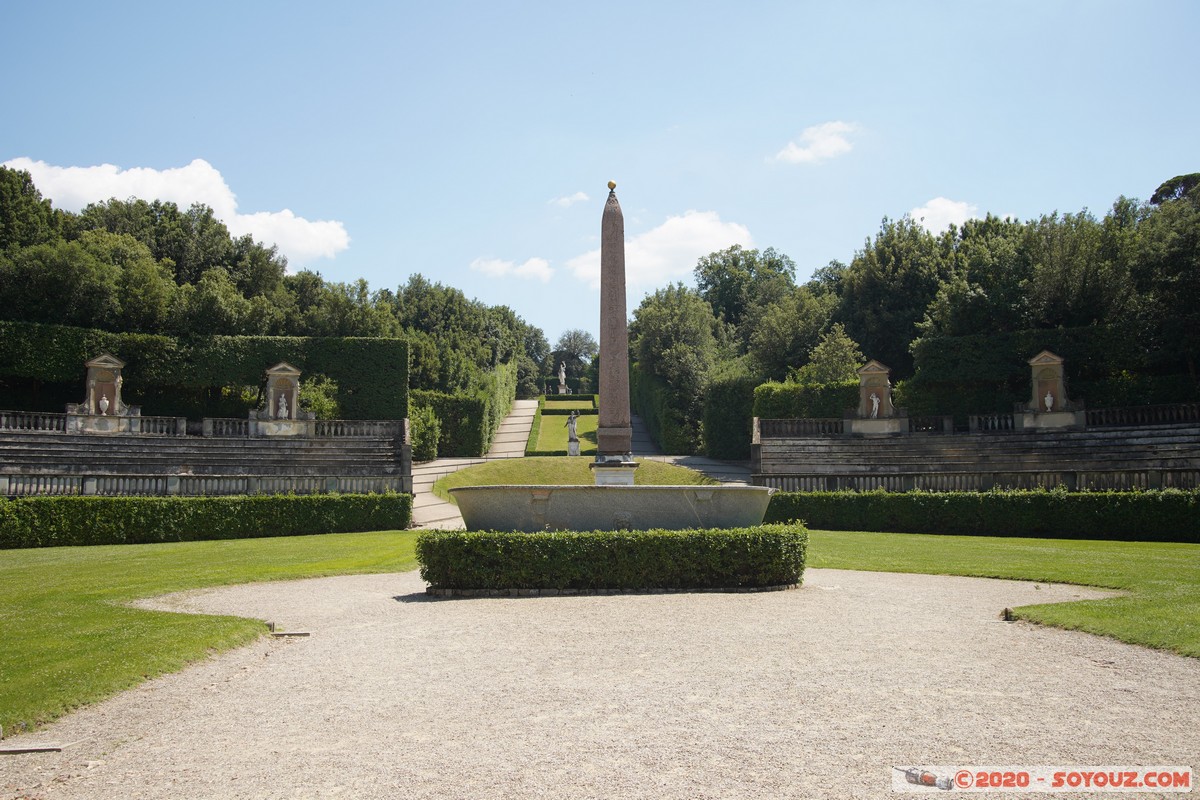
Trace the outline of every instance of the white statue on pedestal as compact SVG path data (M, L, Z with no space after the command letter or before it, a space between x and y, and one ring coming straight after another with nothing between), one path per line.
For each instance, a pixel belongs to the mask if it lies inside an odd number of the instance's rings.
M874 392L870 395L871 405L872 406L870 416L871 419L877 419L878 417L880 402L879 396Z
M280 394L277 409L277 418L282 419L288 419L288 407L285 395Z
M580 445L577 433L577 420L578 416L577 412L572 411L569 416L566 425L568 432L568 456L578 456L580 453Z
M1054 398L1051 392L1048 390L1044 398L1045 407L1047 414L1053 410Z

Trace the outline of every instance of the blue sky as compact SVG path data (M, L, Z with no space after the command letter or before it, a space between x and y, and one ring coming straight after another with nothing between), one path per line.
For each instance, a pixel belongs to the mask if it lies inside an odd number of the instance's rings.
M279 244L294 268L310 267L334 282L366 278L373 288L395 288L417 271L490 304L507 304L554 340L567 328L598 329L598 241L607 181L613 179L625 213L630 312L647 292L690 276L697 257L735 243L779 250L794 258L801 281L833 258L848 262L884 219L912 213L934 227L989 212L1026 219L1050 211L1106 210L1119 195L1146 198L1167 177L1200 170L1199 2L781 2L677 3L310 3L4 3L0 9L6 44L0 53L6 112L0 128L0 162L31 169L42 193L69 210L108 196L150 196L212 205L234 231Z

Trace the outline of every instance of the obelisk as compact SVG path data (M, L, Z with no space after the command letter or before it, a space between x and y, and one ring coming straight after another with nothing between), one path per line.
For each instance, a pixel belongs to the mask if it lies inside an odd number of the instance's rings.
M631 454L632 433L629 388L628 342L626 307L625 253L623 215L615 193L615 183L611 181L607 184L610 190L602 217L601 244L601 283L599 365L599 413L595 475L597 484L632 484L634 463Z

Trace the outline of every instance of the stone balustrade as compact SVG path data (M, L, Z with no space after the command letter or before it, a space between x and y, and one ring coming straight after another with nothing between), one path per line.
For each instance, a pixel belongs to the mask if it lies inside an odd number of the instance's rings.
M14 411L0 411L0 430L27 431L65 432L67 428L67 414Z
M1061 487L1071 491L1121 491L1163 489L1200 489L1200 469L1172 469L1168 470L1115 470L1111 471L1081 470L1013 472L981 472L877 474L763 474L754 476L754 484L784 491L807 492L840 491L883 491L894 492L917 491L941 492L960 491L977 492L995 489L1049 489Z
M1112 408L1089 409L1085 412L1087 427L1113 427L1189 423L1200 422L1200 403L1184 403Z
M232 476L146 475L10 474L0 476L0 496L201 496L270 494L373 493L409 491L407 481L403 476Z
M1004 413L1000 414L968 415L968 427L971 432L986 432L1009 431L1017 430L1016 415L1012 413Z

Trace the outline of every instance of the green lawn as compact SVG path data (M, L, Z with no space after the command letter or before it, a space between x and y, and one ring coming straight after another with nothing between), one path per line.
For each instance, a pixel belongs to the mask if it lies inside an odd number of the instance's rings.
M462 486L497 485L594 485L595 479L589 464L595 459L584 457L551 456L490 461L448 474L434 483L433 492L437 497L454 502L448 490ZM655 461L638 459L640 466L634 473L636 485L716 485L718 482L695 470Z
M566 425L569 416L542 414L539 434L533 450L537 452L560 452L565 456L568 450L568 433ZM595 454L597 449L597 432L599 416L595 414L577 416L577 434L580 441L581 455Z
M413 531L247 540L3 551L0 557L0 725L12 732L20 724L35 725L221 650L249 642L265 630L259 621L141 611L122 606L130 600L196 587L336 574L399 571L415 568ZM808 565L817 567L963 575L1086 584L1127 590L1128 596L1105 600L1023 607L1016 612L1023 619L1110 636L1125 641L1200 658L1200 545L1026 539L812 531ZM590 481L586 459L525 459L542 482L567 483L577 469ZM644 462L645 477L667 465ZM511 462L489 462L489 468Z
M415 568L415 532L372 533L165 544L54 548L0 551L0 725L6 731L44 723L79 705L98 700L218 651L246 643L265 632L261 622L240 618L185 615L137 610L121 605L127 601L185 589L227 584L351 573L403 571Z
M1110 636L1123 641L1200 658L1200 544L1151 543L816 531L811 534L808 566L847 569L991 577L1088 585L1126 590L1130 594L1116 598L1060 604L1026 606L1017 610L1017 617L1039 623Z

